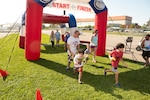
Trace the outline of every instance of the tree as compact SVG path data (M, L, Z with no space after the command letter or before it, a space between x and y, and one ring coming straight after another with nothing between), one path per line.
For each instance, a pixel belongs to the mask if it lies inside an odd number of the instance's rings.
M45 29L46 27L43 23L42 25L42 29Z
M149 21L148 20L146 25L149 30L150 28L150 18Z

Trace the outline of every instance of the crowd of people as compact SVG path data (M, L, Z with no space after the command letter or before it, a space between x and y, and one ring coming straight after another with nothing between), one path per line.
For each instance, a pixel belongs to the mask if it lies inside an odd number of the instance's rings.
M70 65L72 61L74 65L74 74L78 73L78 81L81 85L82 83L81 78L82 80L83 65L85 64L84 59L88 57L87 55L91 54L92 56L92 62L94 63L98 62L96 60L96 56L98 44L98 30L95 30L92 35L91 37L90 44L88 45L86 50L84 50L80 49L80 38L79 40L80 31L76 30L73 35L70 35L69 32L66 32L64 35L64 50L67 52L68 56L68 63L66 69L67 70L69 70L71 68ZM106 76L108 72L113 72L115 75L115 86L120 87L119 80L119 73L118 68L120 60L125 66L125 67L129 67L128 66L123 59L123 53L125 45L122 43L118 43L115 48L115 49L111 51L108 55L108 57L111 61L111 64L112 68L110 69L104 69L104 75ZM142 42L141 47L143 48L143 52L142 55L147 64L143 65L146 66L150 65L149 63L150 51L150 35L148 34L147 34ZM52 44L52 47L54 47L54 38L57 37L56 42L57 40L56 44L59 45L60 38L60 34L57 29L56 33L53 32L55 31L52 31L50 36L50 40ZM87 52L88 50L88 54Z

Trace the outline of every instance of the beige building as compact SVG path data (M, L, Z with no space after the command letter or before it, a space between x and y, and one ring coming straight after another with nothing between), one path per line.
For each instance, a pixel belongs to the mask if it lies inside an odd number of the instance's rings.
M132 17L128 16L111 16L113 17L108 17L108 22L106 23L111 24L115 24L128 25L132 24Z
M124 25L128 25L132 24L132 17L128 16L114 16L106 18L108 19L107 22L107 24L111 24ZM93 18L87 18L83 19L77 19L77 26L88 26L89 25L94 26L95 22L94 24L95 19Z

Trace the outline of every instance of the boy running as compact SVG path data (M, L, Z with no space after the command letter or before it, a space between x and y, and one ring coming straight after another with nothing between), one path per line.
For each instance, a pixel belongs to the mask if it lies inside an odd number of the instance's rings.
M122 58L123 57L123 53L124 45L125 44L119 43L116 45L116 49L112 51L109 55L109 59L111 60L112 69L111 70L109 69L105 69L104 71L104 75L108 74L107 73L107 72L111 72L115 73L115 86L120 87L120 85L118 81L119 72L118 71L118 66L120 61L122 61L125 65L127 68L127 65Z

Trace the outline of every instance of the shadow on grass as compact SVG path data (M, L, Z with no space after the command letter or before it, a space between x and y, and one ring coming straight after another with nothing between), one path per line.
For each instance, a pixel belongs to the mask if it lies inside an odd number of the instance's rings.
M120 73L119 79L121 83L122 87L121 88L128 91L129 90L133 90L138 91L142 93L150 93L150 89L149 91L150 85L149 86L150 81L150 77L149 72L150 74L150 70L148 67L147 69L143 68L144 69L137 70L133 70L128 72L122 73ZM106 76L102 75L92 74L88 72L84 71L83 72L83 76L82 81L83 79L84 84L87 84L95 88L96 91L104 91L105 93L109 93L117 98L122 99L122 96L114 93L112 92L117 88L115 87L114 86L114 75L111 74ZM66 66L59 63L58 63L44 59L41 58L40 60L36 61L32 61L32 62L40 65L47 68L55 71L70 77L76 79L76 77L73 73L72 68L70 71L66 71ZM139 83L139 82L143 82L144 83Z
M135 59L133 60L126 58L124 58L125 61L133 63L144 64L144 63Z
M51 45L52 44L41 44L41 46L43 46L45 50L41 50L41 53L53 54L58 53L62 53L66 52L64 49L64 44L61 44L58 46L55 45L53 49ZM86 46L82 45L80 45L80 49L81 47L84 51L86 48Z
M150 67L148 68L143 68L139 70L130 71L123 73L121 73L119 77L120 77L120 81L122 85L122 87L123 89L128 91L129 90L134 90L138 91L143 94L146 93L148 93L149 95L150 91L150 87L149 83L150 85L150 79L149 81L150 77L150 74L149 76L150 72Z
M104 69L104 66L98 66L93 64L90 66L96 67L94 68L99 68Z
M67 52L64 50L64 46L65 45L61 44L58 46L55 45L53 49L51 45L41 45L44 46L45 50L41 50L41 53L45 53L50 54L48 53L52 54L59 53Z

